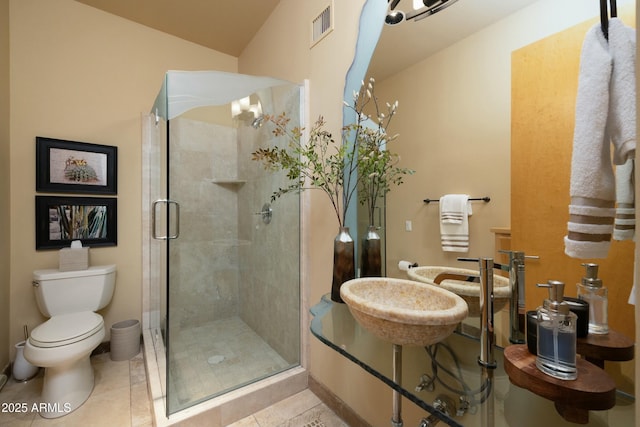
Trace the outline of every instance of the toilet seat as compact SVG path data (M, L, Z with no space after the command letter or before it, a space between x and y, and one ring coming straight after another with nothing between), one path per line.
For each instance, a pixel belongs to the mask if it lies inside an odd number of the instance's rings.
M30 343L34 346L44 348L58 347L74 343L82 340L98 332L104 328L104 322L102 316L93 312L81 312L54 316L33 330L29 339Z

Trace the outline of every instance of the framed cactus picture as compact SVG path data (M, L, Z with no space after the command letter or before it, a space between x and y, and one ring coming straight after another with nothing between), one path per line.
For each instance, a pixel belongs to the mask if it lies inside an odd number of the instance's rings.
M72 241L80 240L84 246L94 247L111 246L117 246L117 198L80 197L36 196L36 250L69 247Z
M36 191L41 192L106 194L113 195L117 194L117 147L41 137L36 137Z

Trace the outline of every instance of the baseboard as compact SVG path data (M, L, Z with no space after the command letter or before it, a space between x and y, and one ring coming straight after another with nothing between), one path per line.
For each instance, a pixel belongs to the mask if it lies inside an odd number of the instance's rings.
M313 376L309 375L308 384L309 389L326 405L342 419L345 423L351 427L372 427L345 403L323 384L316 380Z

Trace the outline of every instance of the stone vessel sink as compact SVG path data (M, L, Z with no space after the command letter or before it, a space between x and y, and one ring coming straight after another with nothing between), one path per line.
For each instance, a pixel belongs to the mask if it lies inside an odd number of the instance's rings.
M438 285L434 281L437 276L442 273L448 273L457 274L465 276L479 276L479 272L474 270L440 266L421 266L412 268L407 271L407 275L409 279L428 284L438 286L454 293L460 296L467 302L469 309L469 316L476 317L480 315L479 299L480 291L480 283L451 279L445 279ZM509 278L494 274L494 312L501 310L509 301L511 293Z
M442 340L451 334L459 323L468 316L468 306L462 298L440 287L414 281L401 279L371 277L349 280L342 285L340 293L356 321L364 328L379 338L394 344L422 346L430 345Z

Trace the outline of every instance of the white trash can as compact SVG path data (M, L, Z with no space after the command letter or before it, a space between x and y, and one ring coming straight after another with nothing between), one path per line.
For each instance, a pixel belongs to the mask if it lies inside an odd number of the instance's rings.
M112 361L122 361L131 359L139 353L140 349L141 326L139 321L134 319L123 321L113 324L110 330L111 335L110 346L110 356Z

